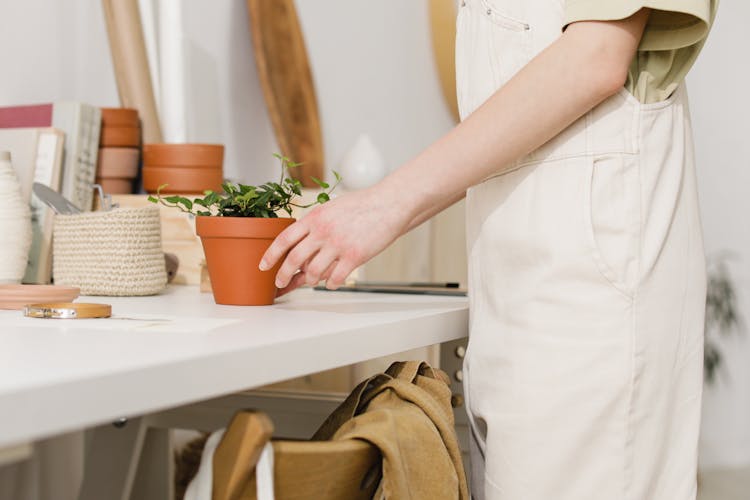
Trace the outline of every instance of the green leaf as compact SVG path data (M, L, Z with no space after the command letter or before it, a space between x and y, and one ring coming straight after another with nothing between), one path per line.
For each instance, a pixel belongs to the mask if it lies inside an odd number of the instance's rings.
M151 195L148 196L148 201L153 203L157 203L160 201L157 198Z
M336 171L333 171L333 173L337 182L340 182L342 179L341 175Z
M313 176L311 176L311 179L319 186L324 189L328 189L330 186L329 184Z
M317 202L321 204L322 204L329 201L330 199L329 195L326 193L319 193L317 197Z

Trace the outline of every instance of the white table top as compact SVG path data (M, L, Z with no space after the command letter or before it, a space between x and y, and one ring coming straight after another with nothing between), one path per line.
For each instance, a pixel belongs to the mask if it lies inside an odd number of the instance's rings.
M24 318L19 311L0 311L0 447L108 422L120 417L133 417L382 356L464 337L468 331L468 304L465 298L416 295L371 294L299 290L267 307L217 306L210 294L199 294L197 287L175 286L155 297L83 297L78 300L113 304L113 319L53 320Z

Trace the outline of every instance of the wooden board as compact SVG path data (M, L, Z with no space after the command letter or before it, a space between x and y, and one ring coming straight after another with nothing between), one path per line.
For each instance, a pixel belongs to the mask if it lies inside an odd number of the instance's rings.
M459 122L459 117L456 90L455 59L456 15L455 0L430 0L429 6L433 52L444 97L446 102L455 121Z
M150 72L138 5L138 0L102 0L102 2L120 102L123 107L137 109L142 121L143 141L149 143L162 143L162 134Z
M306 187L314 187L311 176L323 179L324 175L324 162L323 145L316 97L305 44L293 0L248 0L249 19L256 65L276 138L282 153L295 161L305 163L300 169L295 169L296 176Z

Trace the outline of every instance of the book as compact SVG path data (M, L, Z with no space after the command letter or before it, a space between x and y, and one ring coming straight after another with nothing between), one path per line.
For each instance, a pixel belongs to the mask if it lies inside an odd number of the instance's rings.
M52 271L52 239L54 219L54 213L47 205L32 194L31 201L32 227L32 242L26 271L22 283L47 284L51 283ZM57 192L60 188L65 134L61 131L53 128L39 129L39 134L36 151L34 181L46 185Z
M41 183L59 192L61 178L64 143L64 132L54 128L20 128L18 129L0 129L0 150L7 150L11 152L11 162L18 177L23 198L30 203L32 223L32 243L23 282L35 284L48 284L51 280L53 214L50 208L30 193L33 182Z
M84 211L91 210L93 199L93 184L95 180L96 164L101 123L101 112L99 108L79 102L63 101L54 103L5 107L0 107L0 129L12 128L53 127L65 132L61 194Z

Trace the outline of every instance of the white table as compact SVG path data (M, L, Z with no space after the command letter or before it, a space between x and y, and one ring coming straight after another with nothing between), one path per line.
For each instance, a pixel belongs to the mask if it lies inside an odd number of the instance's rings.
M23 318L18 311L0 311L0 448L8 449L63 432L95 426L124 417L132 418L260 386L411 349L464 338L468 332L468 304L466 298L452 297L326 292L299 290L267 307L217 306L210 294L200 294L196 287L174 286L158 296L137 298L83 297L79 301L107 302L113 305L113 320L47 320Z

